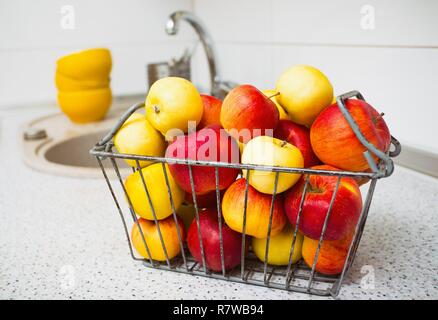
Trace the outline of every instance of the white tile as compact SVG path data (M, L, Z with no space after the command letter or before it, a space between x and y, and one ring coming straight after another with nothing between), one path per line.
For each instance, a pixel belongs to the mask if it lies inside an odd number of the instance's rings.
M53 0L30 1L24 0L2 1L0 12L0 49L17 49L38 48L104 46L126 44L147 44L151 42L193 38L193 33L184 23L180 34L174 38L167 35L164 29L167 18L174 10L192 10L192 0L168 0L164 1L154 0L143 1L139 0L95 0L91 1L81 0L70 1L66 0L57 1ZM62 29L61 24L62 15L61 8L65 5L72 5L74 9L75 23L75 29Z
M114 58L114 66L112 74L112 83L115 94L146 93L148 89L146 67L148 63L152 63L164 61L168 61L174 57L180 57L183 53L185 49L192 46L192 42L169 42L169 43L123 47L114 47L112 51Z
M305 46L275 46L274 51L271 78L274 83L284 69L295 64L309 64L319 68L328 76L334 86L336 95L352 90L359 90L372 105L381 112L385 112L385 118L393 134L403 142L416 146L422 146L427 149L433 149L438 150L438 144L436 138L438 134L436 123L438 116L437 100L433 97L438 90L438 82L436 78L438 71L438 49L364 48Z
M201 18L208 29L211 33L214 41L269 41L272 37L271 18L272 0L260 0L256 1L250 0L195 0L194 5L195 13Z
M0 106L16 105L22 102L31 103L35 101L43 101L50 97L50 100L56 100L54 80L55 61L58 53L52 49L48 51L24 51L14 52L10 51L4 52L0 52L0 69L2 70L0 74Z
M223 80L233 81L243 85L245 83L252 84L261 89L267 89L273 86L268 77L272 70L271 62L272 52L272 48L264 45L250 45L228 44L223 44L219 43L217 46L217 51L219 59L219 63L220 73ZM194 68L196 71L194 77L195 83L201 87L209 87L209 82L207 66L203 53L198 53L197 57L202 56L202 59L196 59Z
M273 0L273 27L274 41L279 42L331 44L391 45L424 46L438 46L438 1L430 0L408 0L404 1L390 0L334 0L330 1L318 0L299 1L295 0ZM361 9L366 5L374 7L375 16L375 29L363 29L362 24L366 12L361 13Z
M395 46L438 46L438 1L430 0L408 0L404 1L390 0L334 0L330 1L322 0L310 0L306 1L292 0L263 0L259 1L241 0L234 1L230 0L221 1L211 0L195 0L195 11L205 22L216 41L241 42L327 44L341 44ZM370 14L369 6L374 12L374 29L364 29L363 25Z

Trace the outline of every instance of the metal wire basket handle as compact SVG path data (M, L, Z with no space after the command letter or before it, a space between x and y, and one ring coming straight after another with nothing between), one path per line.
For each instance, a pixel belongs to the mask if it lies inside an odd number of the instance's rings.
M95 145L95 149L98 150L103 150L107 144L107 143L111 141L114 136L117 132L131 115L141 108L144 107L144 102L140 102L133 105L125 111L117 122L108 134L107 134Z
M341 95L336 98L337 104L341 112L355 134L363 146L368 149L363 153L369 165L373 172L378 173L380 172L380 177L385 177L389 176L393 173L394 169L394 165L391 157L394 157L400 154L401 150L401 146L398 140L391 136L391 143L394 147L394 151L389 151L388 155L377 148L365 138L355 121L345 106L345 100L355 97L360 100L365 101L363 95L359 91L355 90ZM385 163L384 171L380 171L370 153L371 152L375 155L381 160Z

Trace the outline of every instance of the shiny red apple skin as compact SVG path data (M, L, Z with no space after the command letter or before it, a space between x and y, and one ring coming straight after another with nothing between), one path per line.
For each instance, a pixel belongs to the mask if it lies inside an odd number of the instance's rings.
M217 207L217 197L216 192L215 190L204 194L197 195L196 198L198 208L202 208ZM190 204L194 204L193 201L193 197L192 193L188 192L186 192L184 201ZM220 199L221 199L225 190L224 190L220 192Z
M166 151L166 157L174 158L209 161L217 161L235 163L239 163L239 148L236 141L217 125L213 125L184 136L178 136L174 142L169 145ZM211 166L197 166L193 165L192 170L193 178L196 194L204 194L216 190L215 173L215 167ZM192 192L188 165L181 164L169 163L169 169L173 177L179 186L186 192ZM224 190L234 182L239 172L238 169L219 167L218 171L219 175L219 189Z
M200 122L197 127L198 131L199 130L206 127L212 125L221 125L220 120L220 116L222 104L221 100L215 97L205 94L201 94L202 101L204 110L203 115Z
M304 201L299 223L299 230L306 236L313 239L319 239L321 234L325 219L338 178L334 176L322 175L309 175L309 183ZM332 209L324 236L324 240L339 240L346 237L356 225L362 209L362 199L360 191L356 181L352 178L343 177L341 180ZM287 217L292 224L296 225L300 203L305 182L304 175L297 184L285 194L284 204ZM340 170L327 165L313 166L312 169L331 170Z
M200 212L199 219L202 241L206 263L206 267L211 270L218 272L222 270L221 266L220 237L217 210L213 208ZM241 261L242 235L239 233L230 229L223 221L222 223L222 233L224 256L224 262L225 270L229 270L239 265ZM189 250L192 256L202 265L202 255L200 245L197 222L194 220L189 228L187 238L187 242ZM249 240L245 242L248 244Z
M269 135L269 130L274 130L278 124L279 120L279 113L277 108L273 101L266 96L259 90L253 86L247 85L241 85L231 90L224 99L221 110L220 118L223 128L229 130L233 129L240 131L245 129L249 130L249 135L244 137L231 134L241 142L246 143L251 139L260 135Z
M272 202L272 195L259 192L249 184L248 186L247 201L245 231L247 235L259 238L266 238L268 234L270 214L270 210ZM246 179L242 177L233 183L225 192L222 201L222 212L224 219L229 227L239 233L243 233L243 224L245 212L245 201ZM282 193L275 196L270 236L274 236L281 232L287 222L287 218L284 211L284 206Z
M323 110L318 116L312 125L310 132L311 143L313 150L319 159L324 163L344 170L355 171L368 171L369 165L363 153L367 150L359 141L339 109L338 105L335 103ZM365 138L377 148L385 153L388 149L390 144L391 138L389 130L382 116L370 105L364 101L355 99L348 99L345 103L346 108L356 122ZM376 161L378 157L373 157Z
M274 131L274 137L285 141L297 147L301 152L303 156L304 160L304 167L306 168L320 164L320 161L313 151L310 140L310 130L306 127L302 125L297 124L292 121L288 120L280 120L278 125Z

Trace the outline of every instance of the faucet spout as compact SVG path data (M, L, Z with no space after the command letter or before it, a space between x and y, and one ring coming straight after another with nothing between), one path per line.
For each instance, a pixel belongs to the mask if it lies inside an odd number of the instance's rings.
M211 85L210 88L212 95L219 96L221 91L220 84L220 78L218 70L217 61L217 57L214 48L213 42L211 37L207 30L200 19L191 13L186 11L177 11L172 13L167 21L165 31L170 35L175 35L178 33L181 20L184 20L190 24L198 35L199 38L202 44L207 58L210 75L210 81Z

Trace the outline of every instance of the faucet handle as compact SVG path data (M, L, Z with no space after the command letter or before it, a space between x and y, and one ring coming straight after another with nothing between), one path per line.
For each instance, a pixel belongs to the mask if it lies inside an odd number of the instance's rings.
M200 19L191 12L183 11L176 11L170 15L165 27L166 32L170 35L174 35L178 32L181 19L184 20L191 25L197 34L206 54L209 68L210 72L210 81L212 94L221 90L217 86L219 82L220 77L217 66L216 55L214 48L212 39L208 31Z

